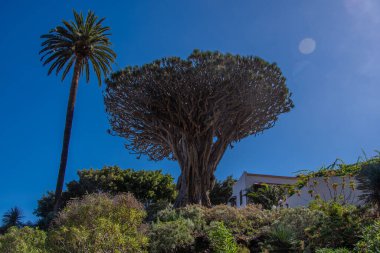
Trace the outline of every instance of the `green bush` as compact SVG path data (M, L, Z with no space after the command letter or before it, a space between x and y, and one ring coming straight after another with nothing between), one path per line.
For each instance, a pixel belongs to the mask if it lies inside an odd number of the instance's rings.
M146 214L141 204L130 194L122 194L112 197L106 194L93 194L87 195L82 199L71 201L58 216L53 222L53 226L48 233L48 245L51 252L59 253L68 252L86 252L90 253L113 252L123 253L136 252L146 252L146 248L148 243L148 238L144 235L143 230L142 222Z
M289 227L282 224L277 224L272 226L271 226L268 232L267 231L268 238L262 243L264 247L262 248L267 249L271 252L293 252L300 249L300 242L301 241L297 240L296 235L293 230Z
M78 179L67 183L67 190L62 193L62 199L60 209L62 209L70 199L80 198L87 194L103 192L102 193L118 194L121 193L132 193L141 202L147 207L153 204L152 209L158 208L165 202L169 202L174 201L177 193L173 179L169 174L163 174L161 170L153 171L126 169L122 169L117 166L106 166L99 170L95 169L84 169L78 171ZM38 201L38 206L34 213L36 216L40 217L39 226L46 229L53 217L53 209L55 201L53 192L49 192ZM154 218L150 212L148 218Z
M237 209L237 208L224 205L218 205L205 211L205 220L207 224L209 224L214 221L219 221L223 223L232 233L236 239L238 243L248 245L250 240L258 234L261 227L270 224L273 219L272 215L273 213L269 211L260 209L255 206L251 205L245 208Z
M194 224L194 228L192 234L196 243L194 243L195 250L205 249L209 248L209 241L206 235L206 230L205 228L213 222L222 222L230 231L238 243L247 247L252 239L256 237L260 232L261 227L266 226L272 223L275 215L272 211L262 210L256 206L250 205L245 208L238 209L236 208L224 205L219 205L212 208L207 208L197 205L190 205L185 207L176 209L168 208L161 211L157 214L157 220L163 223L180 219L188 219Z
M358 252L365 253L376 253L380 252L380 220L377 220L371 225L364 228L362 238L357 244L356 248Z
M264 245L265 248L273 250L300 250L309 244L308 239L308 229L318 223L324 213L306 208L288 208L286 209L273 210L271 217L274 219L270 225L261 227L261 233L264 238L257 244Z
M321 248L323 249L318 249L317 248L316 253L351 253L351 251L345 248L339 248L335 249L329 248Z
M321 211L323 214L316 224L307 229L307 232L312 248L347 248L352 249L360 238L361 226L365 220L365 216L363 212L356 207L351 205L345 205L335 202L316 201L310 204L310 209L316 211Z
M240 253L250 253L251 252L247 247L240 245L238 248L237 252Z
M226 228L223 222L212 222L207 230L208 239L209 237L211 247L215 253L237 253L238 251L238 247L233 236L230 231Z
M180 218L180 216L178 212L178 209L173 208L173 206L170 206L164 209L159 211L156 216L156 220L159 221L174 221Z
M193 221L197 221L204 220L205 218L205 214L208 209L202 206L198 205L188 205L185 207L177 208L169 207L165 209L160 211L157 215L157 219L161 221L172 221L177 219L181 217L186 218L187 218Z
M359 183L358 189L362 191L360 198L368 204L375 206L380 213L380 151L375 158L369 160L362 164L362 169L359 174L357 178Z
M186 219L189 219L194 223L197 234L202 233L201 231L203 230L206 224L205 217L205 212L208 209L199 205L188 205L188 206L178 209L178 212L180 216Z
M191 246L194 242L193 232L194 230L194 224L191 220L180 217L180 218L174 220L166 221L157 221L151 225L150 236L150 252L155 253L170 253L185 249Z
M254 184L247 190L247 194L246 194L249 200L249 202L262 205L263 208L269 210L273 208L278 206L280 200L282 200L287 197L286 196L287 190L285 187L279 185L275 185L261 184L258 189L258 185Z
M317 225L323 216L323 212L317 210L313 210L306 208L301 207L299 208L293 208L281 209L278 213L278 218L274 222L272 226L280 225L285 227L293 233L295 239L300 242L303 241L304 245L308 245L308 232L309 228Z
M5 253L48 253L45 247L46 233L43 231L29 227L25 227L21 228L11 227L4 235L0 235L0 252Z
M166 209L172 209L172 204L166 200L159 200L155 203L153 203L151 204L146 207L147 216L145 220L147 222L152 222L157 220L160 212Z
M203 233L204 228L206 224L205 215L207 208L203 207L199 205L188 205L188 206L180 208L175 209L171 207L165 209L161 211L157 214L157 220L164 222L171 221L175 221L179 219L187 219L191 221L194 225L194 235L196 238L199 234L201 236Z

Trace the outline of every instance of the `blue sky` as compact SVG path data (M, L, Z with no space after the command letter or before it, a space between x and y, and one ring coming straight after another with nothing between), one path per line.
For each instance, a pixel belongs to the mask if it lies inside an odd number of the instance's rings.
M26 219L34 219L32 212L42 194L55 188L62 138L70 77L63 83L55 76L46 76L47 70L39 61L40 40L39 36L60 23L62 19L72 19L72 8L81 11L94 10L98 16L107 17L105 24L111 26L113 47L118 56L114 69L119 69L128 65L138 65L166 56L177 56L186 57L195 48L247 55L256 55L279 65L287 79L287 83L293 94L295 109L282 116L275 127L256 137L246 138L227 151L216 172L217 177L222 179L229 175L239 177L244 170L257 173L288 175L302 169L317 169L340 158L347 162L354 162L364 149L369 157L380 147L380 3L376 0L325 0L311 1L295 0L283 1L271 0L263 1L249 0L243 1L212 0L182 1L175 0L149 1L9 1L1 0L0 21L2 25L0 69L1 73L0 88L0 214L16 205L23 209ZM104 108L102 94L104 87L98 88L95 78L88 84L81 80L75 114L66 181L76 179L76 170L84 168L100 168L105 165L118 165L124 168L147 169L162 169L176 178L179 174L178 164L168 161L152 162L144 158L138 160L124 149L122 138L107 135L108 123ZM306 43L307 55L300 51L300 42L306 38L315 43L315 48Z

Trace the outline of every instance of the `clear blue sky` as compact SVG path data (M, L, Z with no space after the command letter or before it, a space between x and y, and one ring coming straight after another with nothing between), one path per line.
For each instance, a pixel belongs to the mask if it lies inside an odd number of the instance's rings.
M41 194L54 189L58 169L70 77L63 83L55 76L46 76L47 68L42 67L38 53L41 41L39 36L60 23L62 19L72 19L72 8L81 11L94 10L98 16L107 17L105 24L112 27L112 41L118 56L114 69L119 69L128 65L142 64L164 56L177 56L186 57L195 48L247 55L257 55L271 62L277 62L287 79L289 88L293 92L294 110L282 116L275 127L256 137L246 138L226 153L217 170L217 178L222 179L229 175L239 177L244 170L257 173L288 175L302 169L317 169L332 162L338 157L347 162L354 162L364 149L370 157L380 146L380 1L375 0L261 1L255 0L229 1L225 0L169 1L103 1L99 0L83 1L4 1L0 3L1 40L0 83L0 214L16 205L23 209L27 219L34 219L32 213ZM80 83L71 143L66 182L76 178L76 170L84 168L100 168L105 165L118 165L124 168L147 169L162 169L176 178L179 174L178 164L169 161L151 162L144 158L138 160L124 149L122 139L107 134L108 124L104 108L102 94L104 86L99 88L94 78L90 84ZM307 37L306 43L300 44Z

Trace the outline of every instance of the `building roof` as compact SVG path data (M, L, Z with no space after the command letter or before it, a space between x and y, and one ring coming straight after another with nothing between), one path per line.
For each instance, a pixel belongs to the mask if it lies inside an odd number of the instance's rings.
M289 179L297 179L297 177L283 176L270 175L264 174L258 174L250 173L246 172L246 174L247 176L260 177L278 178Z

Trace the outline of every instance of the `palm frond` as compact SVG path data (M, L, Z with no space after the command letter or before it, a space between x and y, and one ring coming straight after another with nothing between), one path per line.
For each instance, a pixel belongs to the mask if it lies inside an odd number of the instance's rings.
M111 66L116 57L115 52L109 47L112 45L109 39L109 32L110 28L102 25L104 18L99 19L92 11L89 11L85 19L82 13L74 10L73 13L74 17L74 21L62 21L63 25L58 26L41 36L42 41L41 45L42 49L40 50L41 60L44 66L49 64L48 76L55 70L56 76L62 72L62 82L72 68L75 62L80 63L81 73L85 73L86 81L89 82L90 78L90 65L91 65L100 85L102 81L102 76L106 76L111 70Z
M13 208L12 208L4 214L2 219L3 225L3 227L8 228L14 226L20 227L22 224L22 219L23 217L21 209L17 208L19 207L15 207Z

